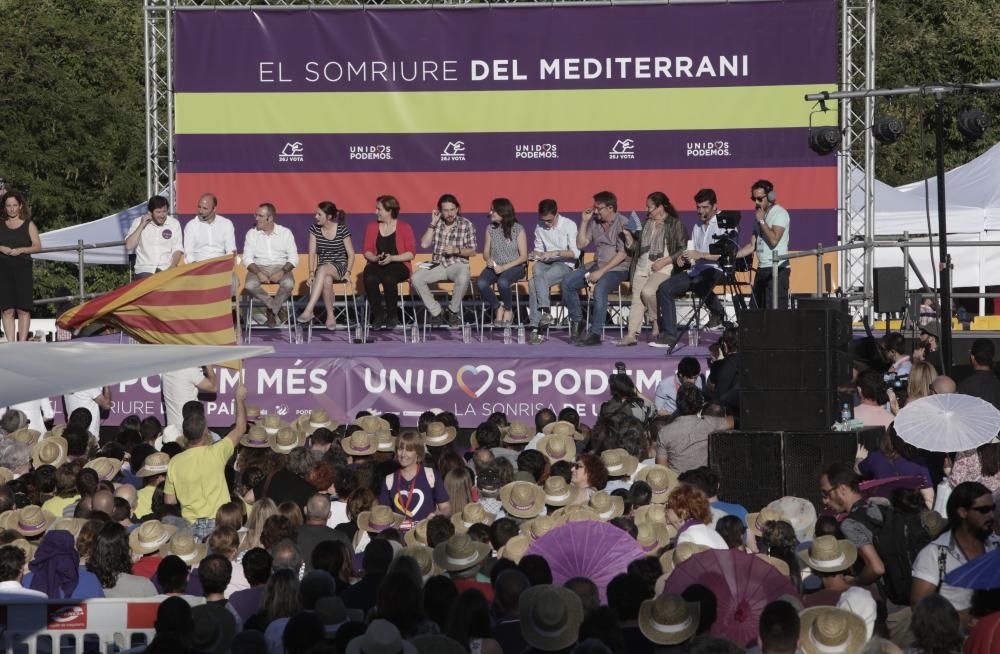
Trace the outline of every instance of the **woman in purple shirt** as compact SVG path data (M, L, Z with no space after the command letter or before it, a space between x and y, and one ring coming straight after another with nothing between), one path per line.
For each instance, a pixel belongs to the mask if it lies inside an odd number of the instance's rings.
M924 482L919 491L929 509L933 506L934 492L930 474L924 458L918 449L902 440L895 431L894 426L890 424L881 440L879 450L870 453L863 447L859 447L857 469L858 473L866 479L881 479L900 476L921 476Z
M449 497L441 477L432 469L423 466L425 446L422 438L415 431L404 431L399 437L396 449L396 457L401 469L384 477L379 497L379 503L390 507L394 512L405 516L401 528L405 531L411 528L413 524L436 514L449 516L451 512Z

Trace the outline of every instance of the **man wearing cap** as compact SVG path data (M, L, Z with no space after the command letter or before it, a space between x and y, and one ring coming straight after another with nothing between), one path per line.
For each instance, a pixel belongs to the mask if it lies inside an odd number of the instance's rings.
M213 444L208 436L204 416L194 414L184 421L183 430L188 443L188 449L171 459L168 466L164 500L168 504L180 504L183 517L194 525L195 536L203 541L214 529L215 515L220 506L230 501L230 495L224 472L226 464L233 454L236 446L247 427L245 402L247 391L242 383L236 387L235 411L236 419L234 427L224 438Z
M919 341L915 346L911 358L914 363L920 361L926 361L932 364L939 375L943 373L943 368L939 349L940 327L938 320L933 320L920 327Z

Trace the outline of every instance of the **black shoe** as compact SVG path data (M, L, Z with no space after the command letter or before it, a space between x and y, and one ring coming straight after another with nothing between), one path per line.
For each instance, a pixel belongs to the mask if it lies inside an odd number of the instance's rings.
M449 310L445 310L447 323L450 328L456 328L462 326L462 321L460 315Z
M584 336L584 325L583 321L571 321L569 330L570 338L570 342L574 344Z
M391 315L385 320L384 325L385 329L390 330L395 330L399 325L399 320L395 315Z
M430 321L430 327L440 327L444 324L445 316L445 311L443 310L442 312L436 315L431 314Z
M661 333L655 340L649 343L650 347L663 348L672 348L677 342L677 336L671 336L665 333Z
M585 336L579 339L576 343L577 346L597 346L601 345L602 341L601 335L590 333Z
M539 329L543 329L549 326L553 323L552 317L549 311L540 310L540 314L538 324Z
M385 316L381 312L372 314L370 323L371 329L376 330L382 329L385 323Z
M724 324L724 316L717 314L712 313L709 321L705 324L705 329L712 329L720 326Z

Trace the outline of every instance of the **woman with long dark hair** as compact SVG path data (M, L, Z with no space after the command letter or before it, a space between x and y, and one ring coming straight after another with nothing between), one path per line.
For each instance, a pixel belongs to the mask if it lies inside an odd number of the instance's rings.
M0 224L0 308L3 330L8 342L24 341L28 339L33 301L33 263L30 255L39 251L41 246L38 230L31 217L30 209L23 195L12 191L5 194L2 199L4 219ZM15 318L17 327L15 332Z
M373 329L393 329L399 324L397 311L398 299L397 285L410 277L416 248L415 236L409 224L399 220L400 202L390 194L377 197L375 206L376 221L368 225L365 231L363 255L367 262L363 274L366 295L371 313L370 324Z
M132 555L128 540L128 534L124 526L111 521L103 526L93 543L86 568L96 576L104 590L105 598L128 598L151 597L157 594L157 590L151 581L147 578L132 574Z
M512 204L508 198L494 198L489 211L490 224L486 231L483 256L486 266L477 279L476 283L484 301L495 315L494 324L507 327L513 321L514 315L512 307L512 286L526 276L528 249L525 231L518 221ZM496 283L500 297L499 301L491 287Z
M309 229L309 282L311 293L307 305L298 318L299 322L309 323L314 319L313 310L321 294L326 310L326 328L335 328L335 319L333 309L333 282L346 280L350 283L348 276L353 266L355 254L350 232L345 223L346 215L333 202L323 201L318 204L314 217L315 222Z

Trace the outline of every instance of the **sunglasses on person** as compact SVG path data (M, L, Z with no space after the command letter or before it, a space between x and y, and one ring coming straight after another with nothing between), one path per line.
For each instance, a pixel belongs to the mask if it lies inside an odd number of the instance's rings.
M970 509L978 512L983 515L989 515L995 511L995 503L987 506L973 506L969 507Z

